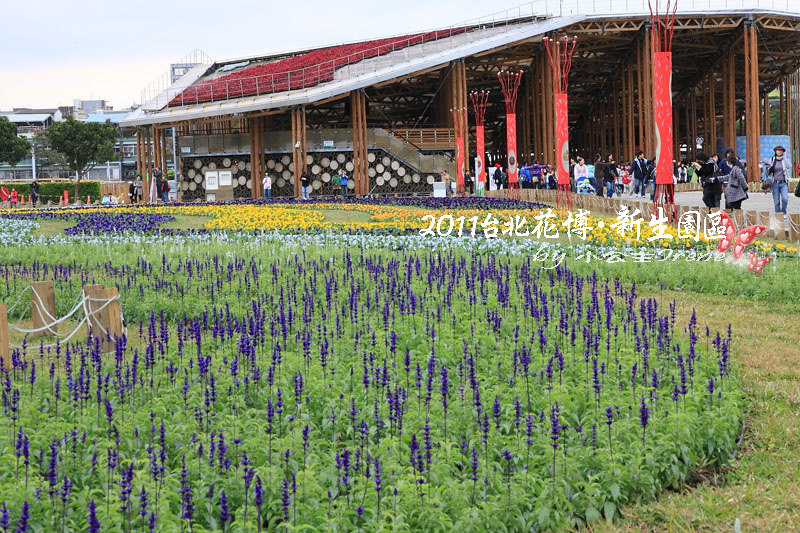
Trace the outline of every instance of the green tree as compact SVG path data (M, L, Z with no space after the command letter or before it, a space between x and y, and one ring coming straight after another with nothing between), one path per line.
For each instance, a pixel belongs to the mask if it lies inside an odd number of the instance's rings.
M119 159L113 150L117 139L118 128L108 120L104 123L88 123L77 121L70 115L65 121L56 123L49 128L46 138L49 148L63 155L70 170L77 172L77 180L75 186L75 198L78 199L78 191L81 179L99 162L111 161Z
M23 158L30 154L30 145L26 139L18 136L16 124L10 122L6 116L0 116L0 162L5 162L12 166L16 166Z

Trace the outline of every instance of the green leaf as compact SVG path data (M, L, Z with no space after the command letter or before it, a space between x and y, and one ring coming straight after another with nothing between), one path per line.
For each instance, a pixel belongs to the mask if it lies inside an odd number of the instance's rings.
M616 508L615 504L611 502L606 502L604 505L604 513L605 517L608 522L612 522L615 514Z

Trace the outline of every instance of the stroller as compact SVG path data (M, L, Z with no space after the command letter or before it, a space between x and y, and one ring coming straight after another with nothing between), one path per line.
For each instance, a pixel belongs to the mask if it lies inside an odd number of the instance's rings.
M595 194L596 189L591 183L590 178L580 178L576 184L577 193L582 194Z

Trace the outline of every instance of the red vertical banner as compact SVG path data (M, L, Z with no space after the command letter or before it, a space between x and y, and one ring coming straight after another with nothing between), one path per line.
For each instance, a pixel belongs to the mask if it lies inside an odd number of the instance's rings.
M475 174L477 183L481 183L485 182L484 156L485 152L485 146L484 127L482 124L476 126L476 146L477 150Z
M555 100L556 124L556 143L559 161L557 167L557 180L559 185L569 185L570 181L569 170L569 151L568 110L568 97L566 93L555 93Z
M654 57L654 99L656 146L656 184L667 185L673 185L673 119L671 86L672 76L672 59L671 52L655 52Z
M518 171L517 144L516 139L516 113L512 113L506 115L507 145L507 154L508 180L510 184L519 182L517 177Z
M464 139L461 135L456 138L456 171L457 185L459 189L463 188L465 183L464 176L465 151L464 148Z

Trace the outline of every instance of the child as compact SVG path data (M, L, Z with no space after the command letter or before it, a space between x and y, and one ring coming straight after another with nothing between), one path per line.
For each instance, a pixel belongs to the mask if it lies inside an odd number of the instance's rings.
M11 208L15 207L18 201L18 194L16 190L17 189L12 189L12 191L10 195Z

